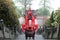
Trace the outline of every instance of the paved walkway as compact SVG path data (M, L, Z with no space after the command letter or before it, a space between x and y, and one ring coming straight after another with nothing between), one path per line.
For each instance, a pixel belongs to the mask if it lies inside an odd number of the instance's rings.
M24 35L20 35L13 40L25 40L25 35L23 34ZM37 35L36 33L35 38L35 40L43 40L45 39L41 36L43 35ZM32 39L33 38L29 39L32 40Z

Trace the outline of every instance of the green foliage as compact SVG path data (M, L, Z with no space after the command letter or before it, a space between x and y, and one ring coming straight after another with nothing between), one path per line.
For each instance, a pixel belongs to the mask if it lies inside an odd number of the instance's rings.
M13 6L14 5L10 3L10 5L7 1L6 3L6 0L2 1L0 1L0 19L3 19L5 24L8 25L14 26L15 24L19 24L18 20L18 16L16 11Z
M60 9L56 10L55 13L54 18L55 16L55 21L59 22L60 20Z
M53 26L58 27L58 23L55 21L51 24L53 24Z
M53 10L50 18L52 24L54 21L54 17L53 16L54 12Z
M44 24L49 27L54 26L56 26L56 22L55 22L54 18L53 14L54 16L54 11L52 11L49 21L48 19L47 22Z
M39 15L46 16L50 15L50 13L48 9L43 7L38 10L39 14Z
M52 26L51 25L51 21L48 19L46 23L44 25L48 27Z
M42 16L49 16L50 15L50 9L51 7L49 6L50 5L50 1L49 0L42 0L40 1L40 6L42 7L38 11L40 13L38 15L42 15ZM49 5L48 5L49 4Z
M18 17L19 17L25 14L26 7L27 9L31 3L32 0L16 0L14 2L14 4L21 2L19 3L23 6L18 7L20 6L16 6L16 10L18 13ZM24 2L26 1L26 3ZM25 5L26 5L26 6L25 7Z
M49 20L51 21L47 21L45 24L46 26L50 26L51 27L50 25L57 27L59 26L60 20L60 9L56 10L54 11L56 12L53 11Z

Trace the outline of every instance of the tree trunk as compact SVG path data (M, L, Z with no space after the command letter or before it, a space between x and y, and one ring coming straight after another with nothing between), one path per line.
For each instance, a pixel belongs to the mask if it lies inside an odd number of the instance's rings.
M2 30L3 38L5 38L4 29L4 25L2 23Z
M51 40L53 38L54 30L54 26L51 26Z
M58 35L58 39L60 39L60 23L59 21L59 26Z

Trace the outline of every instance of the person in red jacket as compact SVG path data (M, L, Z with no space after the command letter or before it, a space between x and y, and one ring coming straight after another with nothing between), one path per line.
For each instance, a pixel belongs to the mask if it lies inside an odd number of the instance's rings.
M35 30L39 29L38 28L38 24L35 24L35 19L33 15L32 16L32 11L29 7L29 10L27 10L26 14L24 18L25 18L25 24L22 24L22 29L24 33L25 30L25 35L27 40L27 37L32 37L34 39L35 34Z

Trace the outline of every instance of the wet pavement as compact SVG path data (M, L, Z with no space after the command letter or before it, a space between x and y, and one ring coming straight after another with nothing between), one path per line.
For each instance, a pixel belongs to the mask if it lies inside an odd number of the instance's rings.
M23 34L21 35L20 35L13 40L25 40L25 35ZM35 40L44 40L43 36L41 35L37 35L36 33L35 38ZM34 40L32 38L30 40ZM27 39L28 40L29 40L29 38Z

